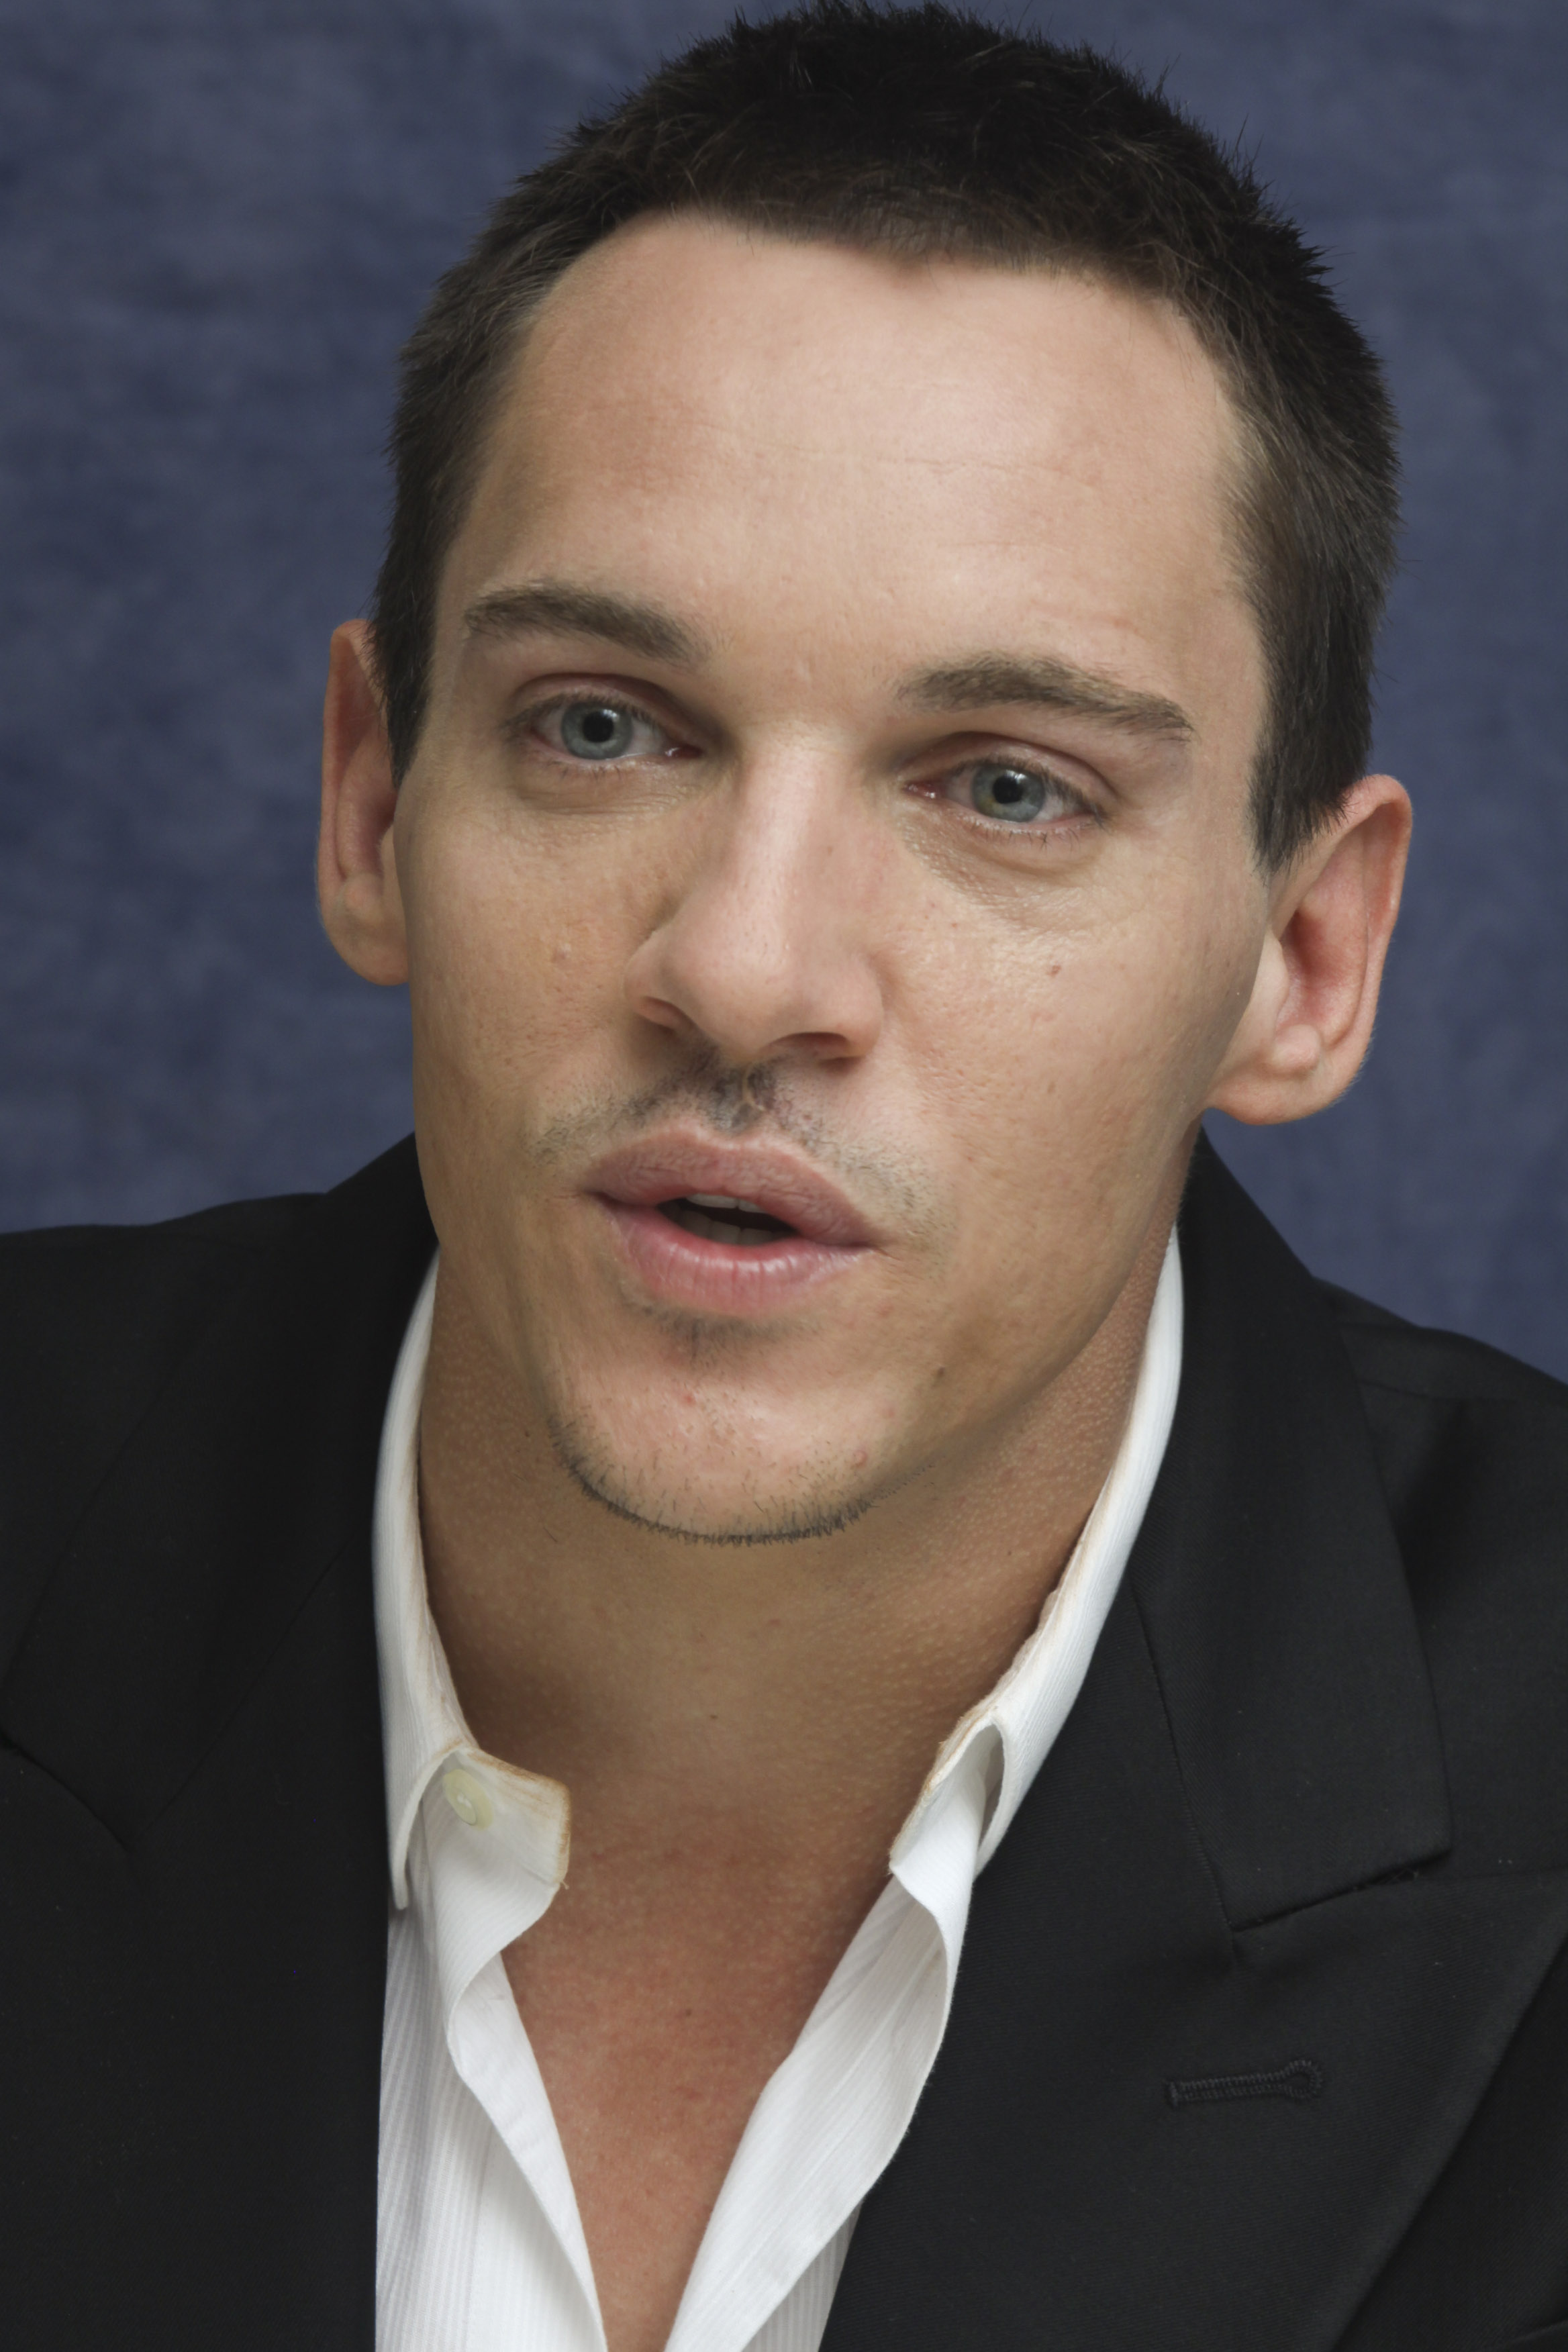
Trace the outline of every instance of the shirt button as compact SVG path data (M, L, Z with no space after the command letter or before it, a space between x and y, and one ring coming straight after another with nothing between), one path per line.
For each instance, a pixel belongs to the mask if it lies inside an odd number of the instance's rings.
M454 1813L467 1825L477 1830L488 1830L494 1819L494 1808L490 1796L482 1782L474 1775L463 1769L455 1769L443 1775L441 1785L446 1800Z

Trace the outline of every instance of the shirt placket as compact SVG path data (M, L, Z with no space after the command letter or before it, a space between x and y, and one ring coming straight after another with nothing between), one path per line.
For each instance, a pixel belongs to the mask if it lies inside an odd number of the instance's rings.
M544 1916L565 1874L566 1798L563 1790L468 1752L446 1756L433 1772L420 1804L428 1926L447 2045L454 2069L483 2109L552 2242L563 2275L556 2284L559 2352L603 2352L604 2336L590 2259L563 2147L538 2064L507 1978L502 1954ZM486 2317L499 2299L484 2282L498 2267L485 2259L486 2227L480 2226L471 2352L499 2352L499 2341Z

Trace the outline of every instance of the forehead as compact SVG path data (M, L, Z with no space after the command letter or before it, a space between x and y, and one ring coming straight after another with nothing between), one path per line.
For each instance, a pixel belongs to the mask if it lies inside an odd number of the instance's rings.
M1184 322L1163 306L1078 276L950 261L917 262L682 218L638 222L595 248L557 283L535 318L500 406L447 584L447 608L506 582L560 572L655 598L711 630L764 610L773 630L839 623L862 641L883 633L942 640L1043 635L1059 654L1122 673L1202 668L1222 609L1233 632L1242 606L1227 520L1235 424L1220 379ZM900 667L929 648L902 643Z

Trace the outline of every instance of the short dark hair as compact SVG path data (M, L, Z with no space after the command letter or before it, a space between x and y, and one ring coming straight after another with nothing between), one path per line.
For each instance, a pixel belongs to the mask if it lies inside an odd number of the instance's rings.
M486 428L526 323L551 285L587 249L639 215L699 214L785 236L892 254L1077 272L1167 303L1187 321L1226 383L1243 442L1235 494L1238 547L1267 666L1269 700L1253 778L1255 841L1265 865L1282 864L1333 814L1369 756L1373 646L1394 558L1398 489L1394 417L1375 355L1328 289L1321 257L1269 201L1251 169L1130 69L1092 51L992 26L942 4L885 10L850 0L815 0L759 25L740 19L656 71L609 115L584 122L500 201L469 254L441 279L405 351L392 436L395 509L371 617L395 773L406 773L425 717L439 578L482 461Z

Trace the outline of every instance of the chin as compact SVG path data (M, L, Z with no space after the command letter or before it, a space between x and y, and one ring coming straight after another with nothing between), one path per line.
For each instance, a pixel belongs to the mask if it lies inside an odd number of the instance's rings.
M731 1450L710 1467L692 1460L677 1481L667 1475L671 1447L631 1449L615 1445L603 1432L581 1419L563 1417L550 1422L550 1436L557 1456L578 1489L616 1517L645 1529L690 1543L740 1547L805 1542L837 1534L865 1515L903 1481L874 1475L862 1456L857 1467L842 1456L805 1458L785 1469L760 1460L741 1465Z

